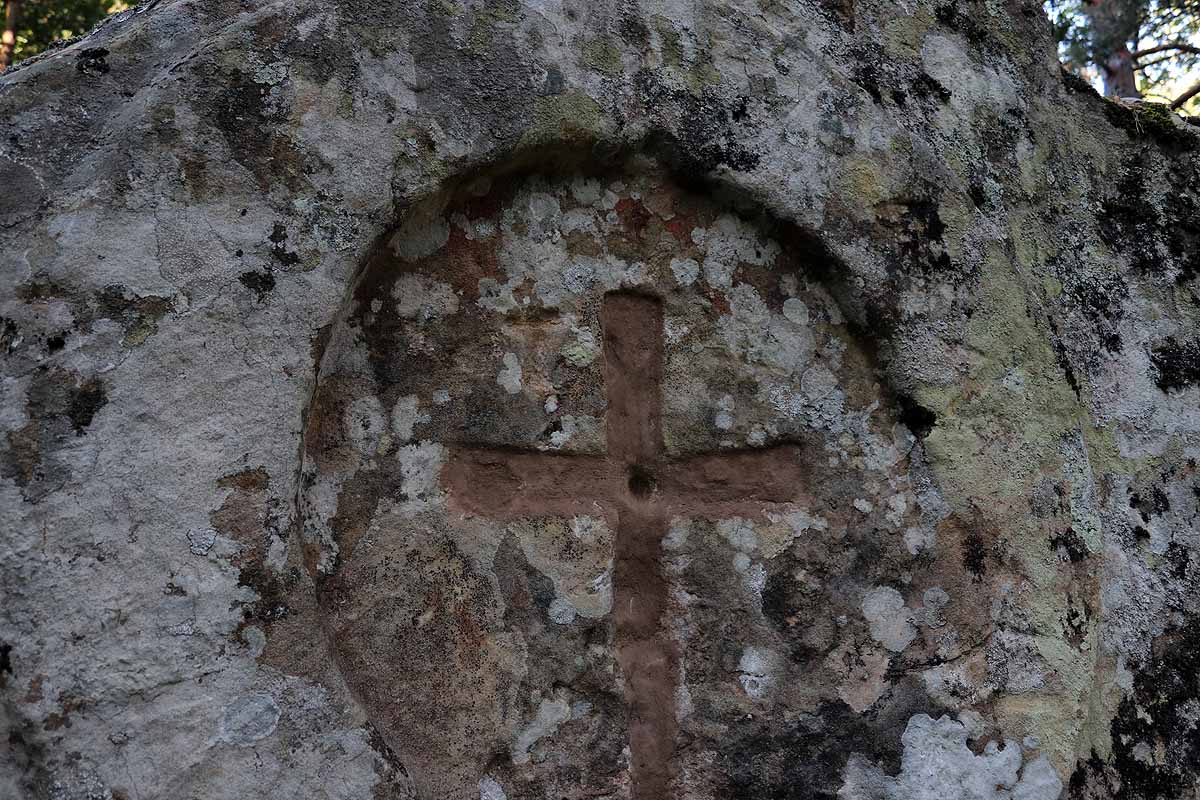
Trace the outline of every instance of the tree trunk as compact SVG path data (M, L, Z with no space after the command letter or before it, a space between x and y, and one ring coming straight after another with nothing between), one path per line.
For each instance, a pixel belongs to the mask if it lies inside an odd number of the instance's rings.
M1101 65L1103 70L1105 95L1111 97L1142 97L1137 88L1134 61L1128 49L1123 48L1118 51L1111 53L1106 62Z
M11 66L15 44L15 33L20 7L20 0L5 0L5 25L3 34L0 34L0 70L4 70Z
M1145 11L1145 3L1117 0L1088 0L1085 4L1085 12L1091 22L1093 50L1092 54L1093 62L1103 73L1105 95L1111 97L1141 97L1137 84L1130 44L1137 39Z

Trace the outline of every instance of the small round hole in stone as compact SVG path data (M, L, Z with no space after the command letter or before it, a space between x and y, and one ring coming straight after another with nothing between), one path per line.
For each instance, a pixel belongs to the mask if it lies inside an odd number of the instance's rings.
M656 481L652 472L646 468L638 465L630 467L630 473L628 483L628 487L630 491L635 497L643 498L651 496L656 488Z

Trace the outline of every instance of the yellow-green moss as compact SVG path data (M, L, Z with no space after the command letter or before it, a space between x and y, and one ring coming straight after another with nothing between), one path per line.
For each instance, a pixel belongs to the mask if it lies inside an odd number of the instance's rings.
M609 122L600 106L591 97L579 92L570 92L565 94L538 98L535 102L530 125L522 136L519 146L521 150L542 146L586 143L601 138L610 127Z

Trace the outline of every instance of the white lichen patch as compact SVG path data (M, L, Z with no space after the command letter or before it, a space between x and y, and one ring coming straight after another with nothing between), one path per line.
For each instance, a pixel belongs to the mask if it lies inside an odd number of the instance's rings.
M598 205L605 189L600 182L593 178L575 177L570 184L570 192L575 201L583 206L589 206Z
M792 297L784 301L783 306L783 316L789 321L798 326L808 326L810 319L810 313L806 304L798 298Z
M216 541L217 533L210 528L202 528L194 530L188 532L186 537L188 541L189 549L193 554L200 555L205 555L211 550Z
M758 547L758 538L754 523L749 520L741 518L720 519L717 524L717 531L737 552L748 555L755 553Z
M559 419L560 429L552 432L549 437L549 449L555 450L562 449L570 445L572 450L578 451L597 452L604 446L604 432L601 420L593 416L564 414Z
M1072 530L1083 539L1089 550L1099 550L1102 546L1102 529L1099 509L1096 497L1096 487L1086 445L1083 440L1082 433L1078 433L1068 438L1064 438L1060 445L1060 452L1064 459L1063 470L1070 483L1070 510L1072 521ZM1160 553L1165 551L1165 544Z
M677 551L682 549L686 546L691 530L691 520L684 518L673 518L670 523L667 536L663 540L663 548L668 551Z
M723 396L718 400L717 405L718 410L713 420L714 426L719 430L724 431L728 431L733 429L735 423L733 413L735 402L733 397L727 394Z
M541 739L554 734L562 724L571 719L571 707L562 691L553 698L541 700L535 718L518 733L511 749L512 762L518 765L527 764L532 759L529 750Z
M1021 746L1014 740L987 743L982 753L976 755L967 745L967 732L963 724L944 715L936 721L923 713L910 718L902 737L903 751L900 773L893 778L858 754L852 755L846 766L839 795L844 800L1025 800L1057 800L1063 788L1061 779L1044 756L1024 764Z
M872 638L893 652L901 652L910 644L917 635L917 631L911 620L911 614L899 592L893 588L885 586L879 586L867 593L862 602L861 609L864 617L868 622Z
M331 527L331 521L337 513L340 483L334 475L319 473L305 494L307 506L302 535L305 542L316 547L318 554L317 571L322 574L329 574L336 564L339 548Z
M344 414L343 422L347 435L347 439L357 452L367 458L374 457L386 432L386 421L382 406L377 396L369 394L358 397L348 406Z
M691 330L691 327L684 320L668 316L664 322L664 337L668 345L675 345L684 340Z
M490 775L485 775L479 782L479 800L508 800L506 793L496 779Z
M444 496L439 483L440 471L445 461L446 451L442 445L426 441L399 447L396 455L401 467L401 498L395 508L403 515L410 516L441 502Z
M671 259L670 268L675 279L680 286L690 286L695 282L699 275L700 271L700 264L693 259L689 258L676 258Z
M933 546L935 539L935 534L934 529L930 526L913 526L905 530L903 538L907 551L912 555L917 555Z
M430 418L428 414L419 411L419 397L412 395L399 397L393 408L392 415L392 430L397 440L403 443L410 441L414 435L414 430L417 425L428 422Z
M220 721L218 738L222 741L241 746L247 746L267 737L273 733L281 715L280 709L275 700L269 694L256 694L245 697L237 698L226 707Z
M987 670L985 660L981 655L973 654L949 663L938 664L921 672L921 679L926 692L935 700L944 705L951 706L961 704L965 698L971 701L986 699L992 692L987 683Z
M418 273L405 273L396 280L392 293L396 306L396 312L401 318L424 321L430 321L456 313L459 308L459 298L451 286Z
M923 624L933 628L939 628L946 624L942 614L943 609L950 603L950 595L940 587L932 587L925 590L922 596L923 616Z
M734 271L742 264L763 265L773 263L779 252L779 245L773 241L763 239L759 232L742 220L730 214L722 214L711 228L693 230L693 241L704 248L705 254L702 269L704 279L712 288L723 289L730 288Z
M520 392L522 387L522 368L516 353L508 352L503 357L503 366L497 375L496 382L510 394L516 394Z
M756 526L757 544L757 552L762 559L769 561L787 550L799 536L811 529L823 529L827 527L826 523L819 518L812 516L802 508L784 512L769 511L766 515L769 523Z
M739 682L746 695L755 700L763 700L769 696L780 670L781 658L772 651L750 645L743 651L738 664Z
M572 603L567 598L557 597L552 600L548 608L548 615L552 622L562 625L569 624L574 621L577 615L577 611Z
M760 364L786 374L797 373L810 363L815 346L813 334L807 325L797 323L783 315L772 313L754 286L740 282L729 293L730 313L720 318L720 326L724 342L731 353L750 364Z
M892 527L895 528L900 526L908 509L908 500L904 494L895 494L888 498L886 505L888 510L885 513L885 518Z

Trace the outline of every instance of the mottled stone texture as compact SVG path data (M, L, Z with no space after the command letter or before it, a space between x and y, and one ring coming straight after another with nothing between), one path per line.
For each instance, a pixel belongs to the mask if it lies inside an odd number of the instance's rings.
M162 0L121 14L87 37L0 76L0 798L530 798L1137 800L1194 796L1200 771L1200 130L1153 107L1112 105L1060 71L1040 5L1032 0L898 0L534 2ZM619 415L647 426L637 446L612 433ZM627 400L653 384L650 411Z

